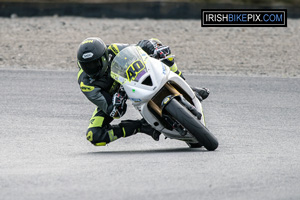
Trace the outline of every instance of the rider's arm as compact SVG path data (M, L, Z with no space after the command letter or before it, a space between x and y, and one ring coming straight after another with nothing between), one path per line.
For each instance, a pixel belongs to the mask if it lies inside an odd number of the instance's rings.
M177 65L174 58L173 57L169 57L171 58L168 58L164 60L161 61L168 66L169 66L170 70L174 72L180 76L181 78L185 79L183 76L181 71L179 69L178 71Z
M107 113L109 112L109 106L111 103L111 97L107 92L100 90L102 89L89 83L89 81L87 75L81 70L80 69L78 76L78 82L80 86L80 88L84 95L93 103L104 112Z
M113 44L108 45L108 49L109 53L108 51L109 55L113 56L112 57L112 59L123 49L129 46L129 44L111 43Z
M156 40L141 40L137 45L141 47L147 54L154 58L159 59L166 57L169 57L161 61L171 68L169 69L174 72L180 76L184 79L184 78L181 71L177 69L177 65L175 62L175 58L174 60L175 55L172 55L171 52L170 48L168 46L164 46L160 41L155 39Z

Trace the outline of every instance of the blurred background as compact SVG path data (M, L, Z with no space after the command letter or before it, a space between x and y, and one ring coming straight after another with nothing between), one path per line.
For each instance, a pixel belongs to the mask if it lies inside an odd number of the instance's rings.
M201 19L201 9L207 9L211 8L218 9L242 9L240 8L254 9L261 8L276 9L283 8L288 9L288 17L292 18L296 18L300 17L300 0L139 0L141 1L135 0L0 0L0 16L4 17L17 16L51 16L55 15L62 16L102 17L103 18L128 18L132 19L136 18L171 19Z
M215 75L263 76L300 77L300 59L299 55L300 45L300 0L223 0L219 1L213 0L146 0L140 1L132 0L29 0L0 0L0 68L68 70L77 70L76 53L79 43L87 37L94 36L101 37L107 44L116 43L136 44L140 40L154 37L160 39L163 43L170 46L174 55L176 55L177 64L184 73ZM246 8L277 9L281 8L287 9L288 17L288 27L246 28L242 27L225 28L213 27L201 27L201 9L210 9L231 9Z

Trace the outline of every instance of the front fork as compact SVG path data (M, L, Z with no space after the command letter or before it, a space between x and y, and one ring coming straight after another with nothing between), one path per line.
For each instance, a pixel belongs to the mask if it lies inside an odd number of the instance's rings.
M168 90L169 95L165 97L161 100L161 105L159 106L157 105L159 102L154 103L155 99L154 100L150 100L149 105L161 118L168 126L165 128L170 127L167 129L175 129L178 133L179 131L180 135L184 136L186 135L188 131L180 124L176 121L170 116L166 113L164 111L165 106L167 106L174 98L177 100L193 114L199 120L201 120L202 115L191 103L187 101L181 93L179 93L177 89L172 86L172 85L167 83L164 87Z
M201 120L202 114L191 104L181 95L179 96L180 98L179 102L187 108L193 115L197 117L198 120Z

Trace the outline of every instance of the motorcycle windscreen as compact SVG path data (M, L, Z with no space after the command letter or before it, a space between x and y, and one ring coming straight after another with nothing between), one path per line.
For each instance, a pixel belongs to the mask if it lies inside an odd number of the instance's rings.
M129 82L134 81L138 82L140 79L147 71L145 64L142 57L137 49L137 47L131 46L124 49L118 54L117 55L112 62L112 72L128 80Z

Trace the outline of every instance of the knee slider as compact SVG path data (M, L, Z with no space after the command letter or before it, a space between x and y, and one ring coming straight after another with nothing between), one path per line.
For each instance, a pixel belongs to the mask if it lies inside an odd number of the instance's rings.
M103 141L94 141L94 132L93 134L92 130L89 130L86 135L86 139L92 143L93 145L98 146L104 146L108 143L107 142Z

